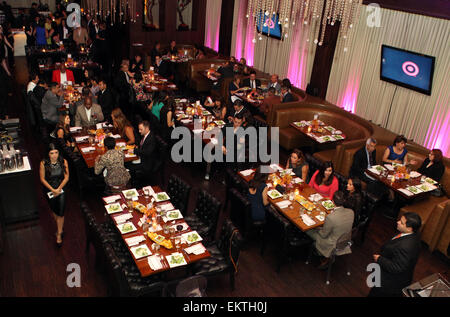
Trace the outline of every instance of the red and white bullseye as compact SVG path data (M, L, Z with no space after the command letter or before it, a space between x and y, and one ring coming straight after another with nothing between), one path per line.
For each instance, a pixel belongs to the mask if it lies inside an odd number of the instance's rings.
M409 61L407 61L402 64L402 69L406 75L414 77L418 75L419 71L419 69L418 65L413 62Z

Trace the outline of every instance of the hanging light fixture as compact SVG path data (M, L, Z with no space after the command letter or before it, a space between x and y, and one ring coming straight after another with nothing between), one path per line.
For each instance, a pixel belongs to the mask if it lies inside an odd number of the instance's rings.
M257 25L266 25L274 21L269 17L270 11L275 15L277 11L279 15L278 23L282 26L282 33L281 37L287 38L289 33L297 23L308 25L312 25L320 22L322 25L321 32L315 38L314 43L319 46L323 44L325 33L326 25L335 25L336 21L340 21L340 30L339 34L346 38L349 31L358 17L362 0L248 0L248 4L246 16L249 19L254 19L255 34L257 31ZM261 28L260 36L263 33ZM268 30L270 36L270 26Z
M100 16L104 21L109 16L111 16L111 24L112 24L118 21L123 23L130 22L136 23L137 21L138 14L136 10L136 0L82 0L81 4L84 11L85 12L91 15ZM117 16L117 6L119 11Z

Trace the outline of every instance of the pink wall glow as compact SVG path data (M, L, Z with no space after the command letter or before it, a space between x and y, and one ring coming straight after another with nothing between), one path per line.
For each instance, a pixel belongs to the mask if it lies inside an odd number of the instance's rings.
M305 38L301 36L302 32L302 24L298 24L297 28L293 31L296 35L291 47L287 75L293 85L302 89L306 89L306 83L304 79L305 74L305 70L304 68L307 62L307 58L308 50L303 47L303 45L306 45Z
M246 33L245 42L245 47L244 58L246 59L247 65L252 66L254 65L254 52L255 44L252 42L255 37L254 20L250 17L247 21ZM243 18L246 19L245 15Z
M213 22L212 15L208 14L207 13L205 24L206 22L206 26L207 30L206 32L204 45L207 47L214 49L216 51L218 51L219 47L219 42L220 20L220 14L219 17L214 21ZM213 36L213 29L215 32L215 36Z
M429 127L428 132L426 138L426 142L425 146L429 149L433 149L436 148L441 150L446 157L450 157L450 121L450 113L447 111L442 109L433 115L433 118ZM441 118L445 118L443 121L439 122Z
M350 78L347 84L344 95L339 98L337 104L342 108L352 113L356 113L356 104L359 91L359 85L361 77L359 73L354 73Z
M245 18L246 11L246 7L247 1L241 0L239 3L237 26L236 34L235 49L234 55L238 60L242 57L242 44L243 40L242 35L243 37L243 29L246 24L246 16Z

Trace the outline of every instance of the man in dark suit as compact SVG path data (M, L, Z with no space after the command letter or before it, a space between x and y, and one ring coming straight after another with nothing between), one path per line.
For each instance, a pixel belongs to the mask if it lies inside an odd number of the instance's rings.
M157 41L155 44L155 45L150 52L151 64L154 65L156 61L156 56L160 56L160 58L163 54L163 51L161 50L161 46L160 42Z
M414 269L420 253L420 237L418 233L421 226L421 219L418 214L411 212L406 212L397 222L397 229L400 233L382 246L380 254L374 254L372 258L379 264L381 271L381 283L380 287L373 287L368 296L375 297L385 297L390 296L394 297L401 296L403 288L411 284L413 277Z
M157 55L155 57L155 62L154 66L155 68L155 72L162 76L166 78L168 78L172 75L171 70L171 68L168 62L162 59L161 56Z
M152 177L158 164L156 140L153 134L150 130L150 123L147 121L143 121L139 123L138 128L141 139L138 145L134 150L134 153L139 156L141 162L138 164L131 164L130 167L133 173L138 180L145 183L152 182Z
M289 90L289 87L282 85L281 88L281 97L280 95L281 101L282 103L291 102L295 101L293 96Z
M358 178L363 181L366 182L369 187L369 191L372 192L375 190L374 187L376 183L376 180L372 178L365 173L365 170L371 167L376 164L376 146L377 142L374 138L370 138L366 140L366 145L354 153L353 162L349 173L351 178Z
M127 63L123 63L115 79L115 86L119 95L119 100L120 104L119 105L125 115L130 115L129 107L130 101L133 91L132 92L131 81L132 75L129 71L129 67Z
M256 79L256 73L255 71L251 71L250 73L250 77L243 80L243 87L249 87L253 89L261 88L260 87L261 85L261 81L258 79Z
M111 113L112 111L115 107L115 98L111 88L109 88L105 79L101 79L99 82L100 91L98 92L97 101L98 103L101 107L106 121L107 119L110 123L112 121L111 117Z
M242 114L244 119L243 126L246 127L250 125L253 125L254 122L253 117L250 111L246 108L245 108L241 99L236 99L233 104L233 110L231 110L227 117L229 122L232 123L234 122L234 117L238 114Z
M230 61L226 61L224 65L220 66L217 71L218 74L220 74L218 81L215 81L213 85L213 89L219 89L220 86L221 88L224 81L225 78L233 78L234 74L233 70L233 66L231 65Z

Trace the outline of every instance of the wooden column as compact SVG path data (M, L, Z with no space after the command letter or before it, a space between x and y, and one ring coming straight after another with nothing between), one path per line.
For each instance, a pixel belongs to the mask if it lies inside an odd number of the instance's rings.
M234 8L235 0L222 0L221 13L220 27L219 38L219 53L226 56L230 56L231 52L231 46L233 26Z

